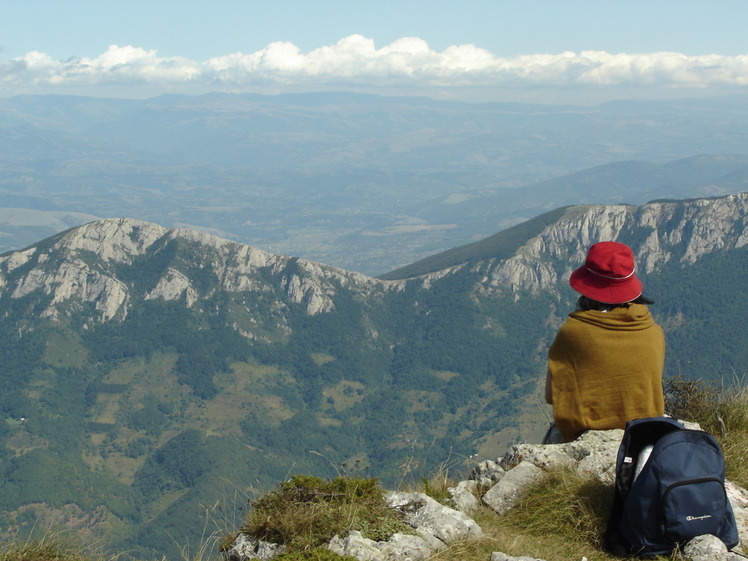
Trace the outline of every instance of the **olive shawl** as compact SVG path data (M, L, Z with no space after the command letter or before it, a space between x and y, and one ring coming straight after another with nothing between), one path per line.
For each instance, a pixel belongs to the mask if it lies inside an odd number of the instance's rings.
M554 421L567 442L576 439L584 430L623 428L629 420L662 415L664 411L662 378L665 350L664 336L661 328L652 318L647 306L638 303L606 312L594 311L577 311L572 313L559 331L549 350L548 371L551 384Z

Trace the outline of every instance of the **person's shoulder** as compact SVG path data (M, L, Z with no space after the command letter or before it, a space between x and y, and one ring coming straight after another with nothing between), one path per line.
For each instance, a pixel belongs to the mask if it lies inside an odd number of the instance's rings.
M602 312L591 310L576 310L568 315L566 320L561 329L568 331L588 330L590 325L598 325L601 319Z
M630 303L626 309L627 312L631 317L639 319L643 321L650 321L655 322L652 316L648 305L644 304L636 303Z

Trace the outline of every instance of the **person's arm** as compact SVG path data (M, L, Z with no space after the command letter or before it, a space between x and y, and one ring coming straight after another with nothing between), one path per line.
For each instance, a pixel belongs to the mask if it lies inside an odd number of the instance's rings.
M548 404L553 404L552 387L551 377L550 370L547 370L546 376L545 387L545 399Z

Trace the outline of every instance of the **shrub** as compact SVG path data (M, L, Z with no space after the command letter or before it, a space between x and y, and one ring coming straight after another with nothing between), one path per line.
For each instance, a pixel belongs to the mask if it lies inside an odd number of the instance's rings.
M717 413L720 400L720 389L713 383L707 383L701 380L686 379L680 376L676 376L667 380L664 385L665 397L665 409L666 413L677 419L695 422L699 423L703 430L716 435L718 427Z
M353 530L359 531L367 538L379 541L385 540L395 532L407 531L407 527L401 520L399 513L385 504L384 493L376 478L340 477L331 480L305 475L298 475L280 484L278 488L250 503L251 509L242 531L259 539L286 545L289 553L311 550L326 543L336 535L343 537Z

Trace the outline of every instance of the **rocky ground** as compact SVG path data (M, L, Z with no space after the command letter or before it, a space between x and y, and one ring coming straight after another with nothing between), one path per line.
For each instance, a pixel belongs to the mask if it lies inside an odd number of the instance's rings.
M328 545L329 549L339 554L352 556L361 561L381 561L424 560L454 542L482 535L482 530L470 516L480 505L481 501L499 514L504 514L516 506L526 489L544 477L544 472L557 467L564 467L611 485L615 482L615 461L623 430L590 431L572 443L546 445L516 444L498 461L485 460L474 468L469 479L461 482L451 489L451 507L444 506L422 493L388 492L387 499L390 506L404 513L406 523L413 528L414 534L394 534L388 541L378 542L364 538L359 532L352 532L345 536L335 536ZM683 552L685 557L693 561L725 561L745 559L742 555L728 551L720 540L712 536L701 536L689 542ZM270 560L282 550L282 546L257 540L245 535L240 535L229 552L230 561ZM725 486L737 520L741 544L748 543L748 491L728 481ZM513 557L497 551L492 554L490 561L540 561L527 556ZM480 489L488 489L481 497Z

